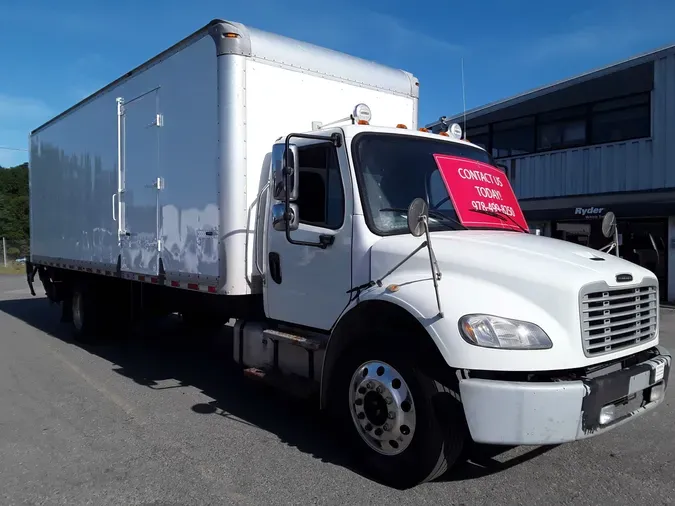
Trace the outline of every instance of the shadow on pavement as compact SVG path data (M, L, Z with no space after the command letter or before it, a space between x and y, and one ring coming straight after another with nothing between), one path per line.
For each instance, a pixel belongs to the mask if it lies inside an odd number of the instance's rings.
M276 435L285 443L326 462L342 466L358 473L350 461L349 454L330 432L329 423L313 403L294 399L243 377L231 356L232 344L231 328L227 327L207 337L197 336L173 317L148 323L131 331L124 329L129 335L104 338L98 345L83 345L72 340L69 325L59 323L60 311L57 306L50 306L46 298L37 297L25 299L0 300L0 311L17 318L33 327L65 342L78 346L112 363L115 372L153 390L191 386L200 390L214 400L191 407L194 412L205 415L220 416L261 428ZM499 472L544 453L553 447L542 447L504 463L494 459L509 448L471 445L464 459L451 471L436 481L452 481L476 479ZM173 380L173 386L160 386L166 380Z

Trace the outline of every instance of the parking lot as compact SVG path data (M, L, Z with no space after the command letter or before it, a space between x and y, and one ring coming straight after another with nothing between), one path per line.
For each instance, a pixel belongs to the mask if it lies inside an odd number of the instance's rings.
M515 448L496 455L483 448L441 480L402 492L384 487L352 471L323 418L310 405L285 398L240 378L231 364L227 332L208 342L195 340L175 321L149 327L133 338L86 348L71 342L68 326L59 323L59 311L43 297L31 297L22 276L0 276L0 504L103 504L174 505L221 504L548 504L669 504L675 501L675 414L672 390L661 408L598 438L551 448ZM663 310L661 333L663 345L675 349L675 312ZM120 335L131 331L120 326Z

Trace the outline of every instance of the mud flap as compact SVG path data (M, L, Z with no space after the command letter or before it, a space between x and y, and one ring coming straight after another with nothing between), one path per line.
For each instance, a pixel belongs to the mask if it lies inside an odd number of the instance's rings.
M38 266L34 266L30 261L26 261L26 272L27 282L32 296L36 296L33 285L35 275L38 270Z

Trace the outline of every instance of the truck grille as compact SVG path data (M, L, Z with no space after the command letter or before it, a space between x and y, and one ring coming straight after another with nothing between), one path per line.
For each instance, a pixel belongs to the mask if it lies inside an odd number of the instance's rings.
M585 356L592 357L607 354L638 345L655 338L658 324L658 286L650 285L628 288L618 288L600 287L596 286L588 286L581 294L581 315L582 339Z

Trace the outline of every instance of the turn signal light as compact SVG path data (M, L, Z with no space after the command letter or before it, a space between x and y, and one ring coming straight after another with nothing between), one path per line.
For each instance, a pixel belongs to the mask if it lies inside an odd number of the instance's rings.
M404 124L397 124L396 128L405 129L407 129L407 126Z
M420 132L428 132L430 131L426 128L423 127L418 129Z
M449 134L446 132L439 132L439 135L449 137Z
M369 122L366 120L358 120L357 124L358 123L360 125L369 125Z

